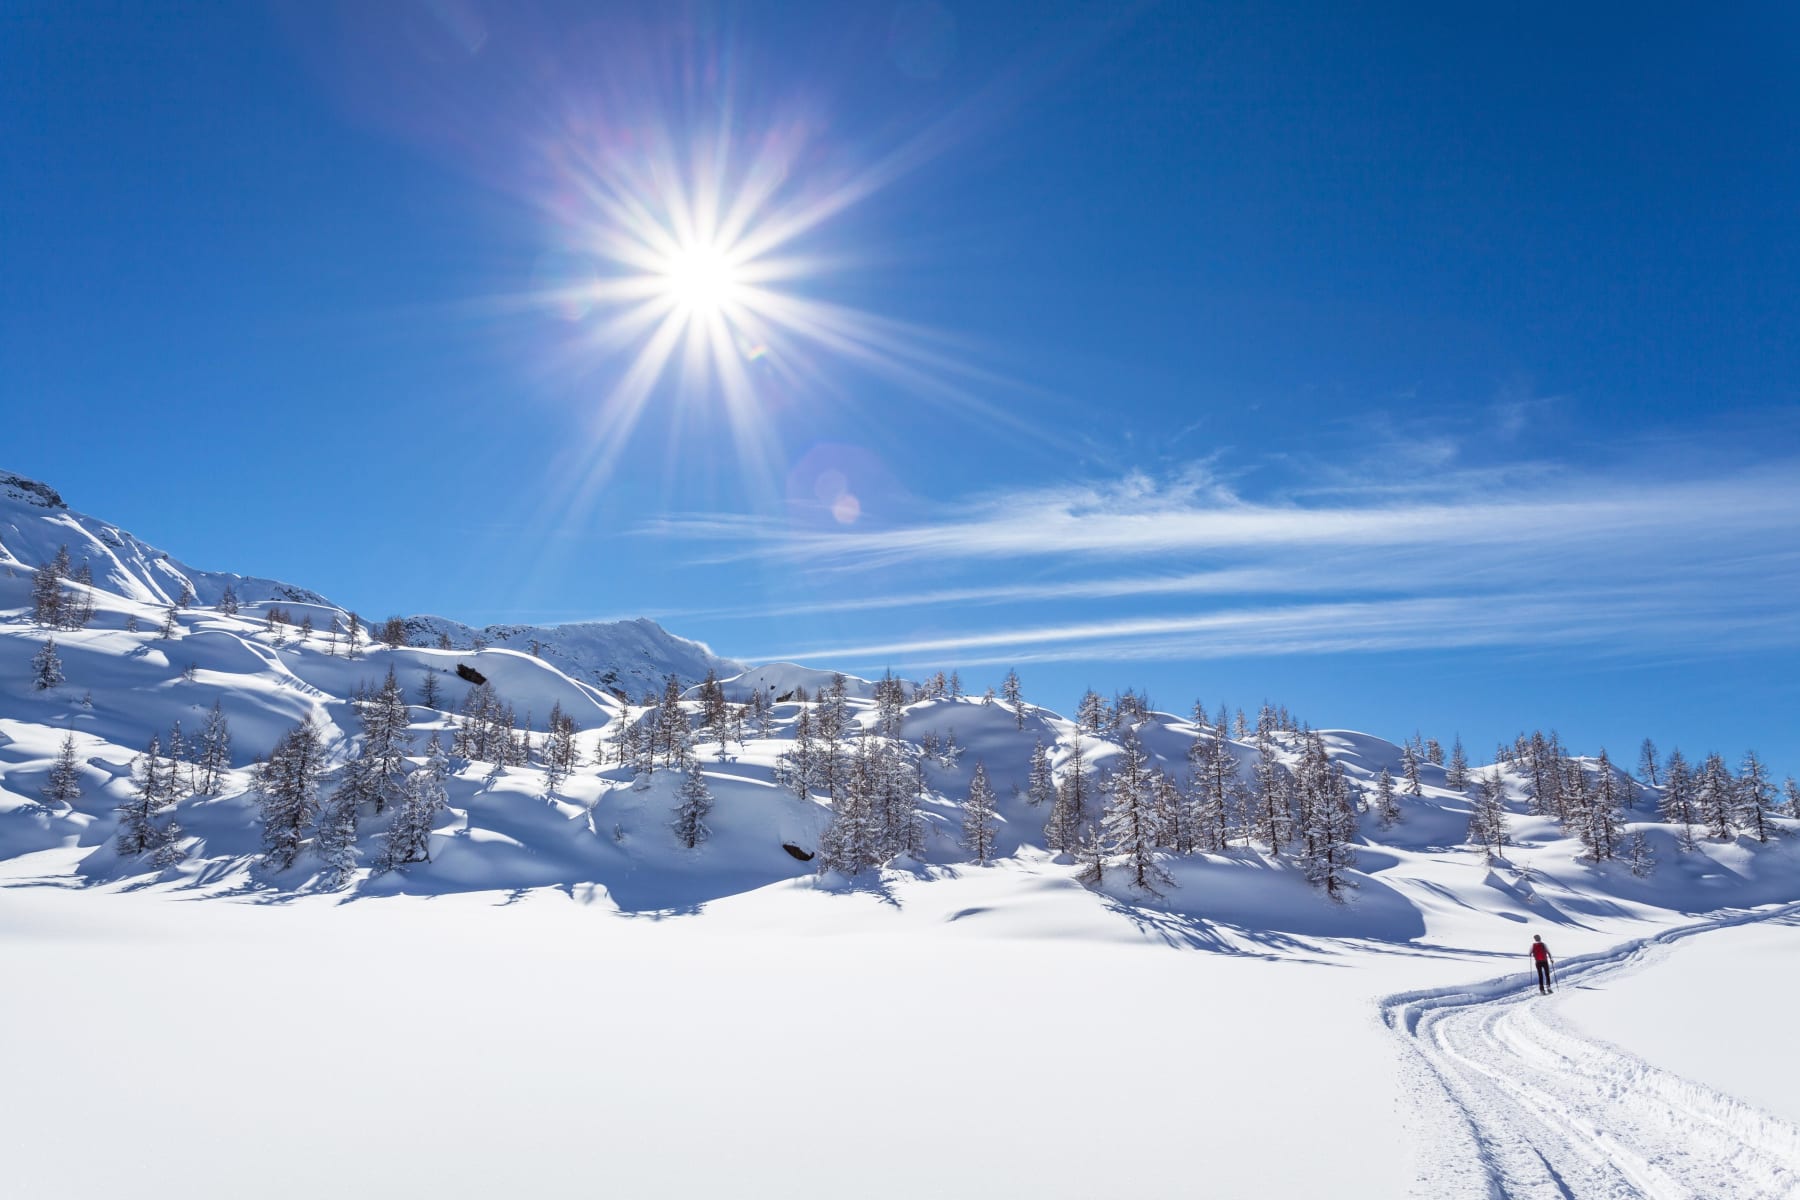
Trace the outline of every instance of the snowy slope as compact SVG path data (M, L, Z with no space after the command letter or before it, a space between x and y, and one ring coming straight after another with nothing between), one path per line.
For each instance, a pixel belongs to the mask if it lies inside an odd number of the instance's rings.
M454 647L470 647L479 643L533 653L573 676L634 701L648 692L660 692L667 675L673 674L685 682L701 680L710 671L723 677L743 672L744 664L718 656L705 644L673 635L651 619L569 623L551 626L495 625L478 629L439 616L407 617L408 641L415 645L436 645L446 638Z
M109 523L69 509L54 488L5 471L0 471L0 567L14 572L50 561L65 544L75 568L87 563L99 588L145 604L166 605L174 602L187 584L201 605L215 604L229 585L241 600L269 600L326 603L316 592L279 581L194 569Z

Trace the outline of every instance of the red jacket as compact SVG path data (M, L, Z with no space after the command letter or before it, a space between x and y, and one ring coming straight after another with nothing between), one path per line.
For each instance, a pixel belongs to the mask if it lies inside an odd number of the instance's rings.
M1547 946L1540 941L1532 943L1531 954L1534 960L1541 962L1549 959L1549 952Z

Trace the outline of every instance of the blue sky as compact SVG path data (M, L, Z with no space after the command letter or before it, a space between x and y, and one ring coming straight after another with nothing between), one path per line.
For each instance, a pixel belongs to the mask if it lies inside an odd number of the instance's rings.
M1760 748L1784 771L1800 770L1800 406L1800 175L1795 152L1800 16L1780 6L1511 8L1346 3L1295 14L1253 4L543 4L409 1L218 6L177 14L118 4L22 2L0 12L0 461L199 565L292 578L369 614L432 611L478 623L650 615L737 658L795 656L861 673L959 668L978 687L1016 666L1034 699L1067 709L1083 687L1144 689L1163 708L1283 701L1317 724L1491 742L1538 725L1630 758L1645 734L1692 753ZM725 302L665 296L659 246L735 260Z

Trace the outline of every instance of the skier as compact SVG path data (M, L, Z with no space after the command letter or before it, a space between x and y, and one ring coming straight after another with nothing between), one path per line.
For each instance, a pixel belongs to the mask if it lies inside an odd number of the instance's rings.
M1553 959L1548 949L1539 935L1533 935L1533 942L1530 948L1530 955L1535 964L1537 981L1540 994L1547 994L1552 991L1550 969Z

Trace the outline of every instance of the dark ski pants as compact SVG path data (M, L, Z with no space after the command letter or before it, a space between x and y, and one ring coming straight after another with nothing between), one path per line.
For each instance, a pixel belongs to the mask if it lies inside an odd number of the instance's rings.
M1550 964L1546 961L1536 961L1537 980L1540 991L1545 992L1550 991Z

